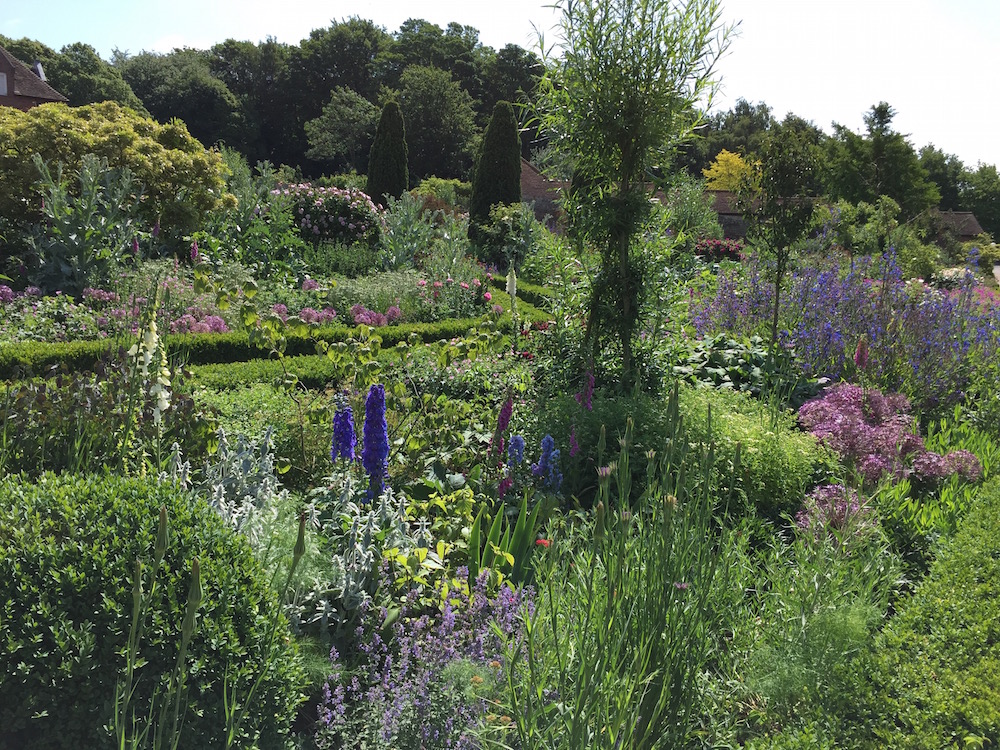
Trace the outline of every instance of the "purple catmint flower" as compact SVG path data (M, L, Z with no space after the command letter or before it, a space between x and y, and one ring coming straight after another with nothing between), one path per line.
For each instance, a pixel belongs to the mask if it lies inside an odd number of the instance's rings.
M356 436L352 410L350 405L346 405L335 412L333 420L333 430L331 450L331 460L336 462L338 458L343 458L347 461L355 461Z
M386 412L385 392L383 384L371 385L365 404L365 419L363 430L362 464L369 477L369 498L372 499L380 495L383 489L387 471L389 448L388 431L385 412Z

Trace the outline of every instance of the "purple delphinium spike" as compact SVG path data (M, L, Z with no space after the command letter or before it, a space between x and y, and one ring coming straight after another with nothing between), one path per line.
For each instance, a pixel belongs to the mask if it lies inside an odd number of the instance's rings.
M369 477L369 499L373 499L381 494L384 487L389 451L388 431L385 413L386 407L384 386L380 384L372 385L366 399L363 433L362 464Z
M355 449L357 440L356 436L352 410L350 406L346 405L335 413L333 421L333 433L331 451L331 459L335 462L340 456L349 462L356 459Z

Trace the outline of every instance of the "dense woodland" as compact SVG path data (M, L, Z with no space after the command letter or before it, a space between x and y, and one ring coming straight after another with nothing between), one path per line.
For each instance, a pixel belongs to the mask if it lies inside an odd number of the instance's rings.
M224 144L242 153L251 164L262 161L291 167L306 177L353 171L363 174L382 103L397 98L405 121L412 185L429 176L469 179L480 138L497 101L521 103L522 153L557 175L568 176L571 167L553 160L532 126L532 108L542 70L539 56L512 43L497 51L481 43L477 29L451 22L445 29L421 19L409 19L394 33L356 16L314 31L297 45L228 39L207 50L177 49L168 54L115 52L109 63L85 43L70 44L56 51L35 40L0 38L0 44L21 60L42 62L50 83L76 106L111 100L149 114L162 123L179 117L204 145ZM829 199L872 204L884 194L900 205L902 221L909 221L929 208L973 212L985 230L995 236L1000 228L1000 178L995 165L968 165L930 144L917 151L904 134L893 129L894 110L886 102L875 104L865 117L866 127L860 134L834 122L831 135L790 112L782 120L765 104L741 100L729 111L710 114L695 140L678 152L676 165L698 178L724 150L753 162L767 132L788 130L801 134L818 159L810 190Z

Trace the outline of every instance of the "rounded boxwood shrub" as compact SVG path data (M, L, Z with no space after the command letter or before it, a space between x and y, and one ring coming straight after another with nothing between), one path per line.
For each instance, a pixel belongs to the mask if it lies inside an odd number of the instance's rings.
M303 675L283 618L272 633L271 621L278 604L267 578L245 540L230 529L207 504L171 484L151 480L47 475L33 485L14 477L0 480L0 691L0 748L108 748L117 681L124 672L124 655L132 617L132 575L136 559L143 560L147 595L160 507L168 510L169 542L147 616L138 654L146 663L138 669L132 705L140 721L147 716L151 698L176 663L193 558L199 558L203 595L187 660L187 711L179 748L225 748L224 690L247 708L237 747L286 748ZM246 700L259 675L261 680L251 702Z

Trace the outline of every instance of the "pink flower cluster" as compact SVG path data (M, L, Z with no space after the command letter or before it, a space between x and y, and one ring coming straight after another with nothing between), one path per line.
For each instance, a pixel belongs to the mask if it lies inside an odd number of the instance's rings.
M359 304L355 304L351 309L351 313L353 317L355 324L362 325L362 324L374 327L379 327L397 322L401 318L402 314L400 308L395 305L390 306L384 314L368 309L363 305Z
M292 210L297 219L301 234L316 241L329 240L352 242L370 238L373 232L376 236L382 222L377 208L369 196L357 189L347 189L314 187L308 183L289 185L284 188L272 191L273 195L286 197L292 201Z
M197 318L189 312L170 322L170 329L171 333L227 333L229 329L225 321L220 317L216 315L208 315L201 319Z
M956 451L943 456L926 449L923 440L915 431L914 419L909 413L909 401L901 394L886 394L847 383L841 383L831 388L823 395L804 404L798 412L799 423L856 469L866 483L875 484L885 475L899 479L911 477L919 481L936 481L955 473L971 480L981 476L981 467L977 458L967 451Z

